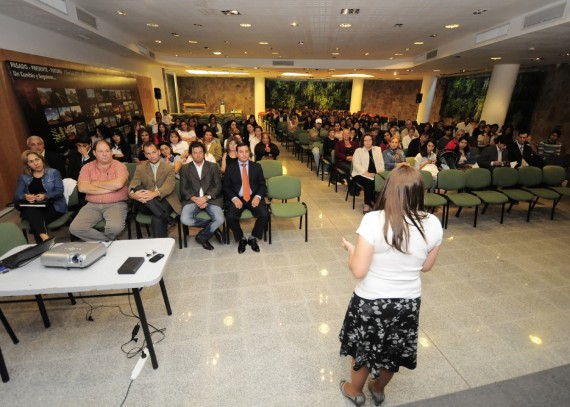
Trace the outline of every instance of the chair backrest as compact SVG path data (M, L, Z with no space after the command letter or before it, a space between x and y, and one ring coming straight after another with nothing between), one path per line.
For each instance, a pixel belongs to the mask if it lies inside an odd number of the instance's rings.
M420 173L422 177L424 188L424 189L428 190L432 188L433 184L433 176L431 172L423 170L420 170Z
M125 163L126 166L129 174L129 183L132 178L133 178L136 168L139 164L137 163Z
M27 241L23 234L22 230L15 223L4 222L0 224L0 256L3 255L13 248L22 245L27 244Z
M438 173L438 188L446 190L458 190L462 189L466 187L466 175L463 171L452 169L447 170L443 170Z
M271 199L275 198L276 199L286 200L294 198L300 198L301 194L301 182L299 178L294 176L284 175L276 176L268 179L268 198Z
M68 208L72 208L78 205L79 205L79 196L77 184L72 191L72 192L68 198Z
M493 170L492 177L493 185L504 188L515 187L518 183L518 173L516 169L509 167L498 167Z
M283 175L283 169L282 162L277 160L262 160L258 162L261 165L264 177L266 180L273 177Z
M390 174L391 172L390 170L386 170L381 172L380 171L380 176L386 180Z
M385 180L381 175L377 174L375 174L374 181L374 191L378 193L382 190L385 184Z
M523 186L528 187L539 186L542 182L542 172L540 168L531 166L526 166L518 168L518 183Z
M415 165L415 157L406 157L406 161L410 166L414 167Z
M466 173L466 178L467 188L473 190L479 190L487 188L491 186L492 182L492 178L490 170L485 168L470 168Z
M300 133L299 131L299 135L298 139L299 143L304 145L310 143L310 136L309 132L305 131L301 131Z
M542 180L543 183L549 186L560 186L564 180L566 176L566 172L564 168L560 166L551 165L547 165L543 167L542 172L543 177Z

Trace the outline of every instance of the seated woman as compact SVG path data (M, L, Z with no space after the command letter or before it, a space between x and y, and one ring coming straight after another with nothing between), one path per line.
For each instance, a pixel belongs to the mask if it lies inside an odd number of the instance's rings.
M455 149L455 152L457 156L457 161L455 165L457 169L468 169L472 167L475 162L475 158L469 150L470 148L469 144L469 140L467 136L463 136L459 141Z
M399 137L395 136L391 138L389 146L383 153L384 162L385 170L391 171L398 166L407 165L406 156L403 151L400 147L400 142Z
M429 171L432 175L433 181L437 180L437 175L439 170L436 164L437 158L435 151L435 142L430 139L424 145L420 150L420 153L417 154L415 158L415 168L419 170Z
M180 155L174 152L171 145L168 143L164 142L159 144L159 150L162 157L164 161L171 165L174 169L177 178L182 165L182 160L180 157Z
M111 140L111 149L114 159L123 162L132 162L132 153L131 148L123 136L122 132L118 129L114 129L113 134Z
M230 164L237 161L237 146L239 142L242 142L240 138L235 136L231 136L227 141L227 147L223 155L221 163L221 172L223 175Z
M144 152L143 146L145 143L150 141L150 136L147 130L146 129L141 127L138 134L139 143L137 145L133 161L137 163L141 163L148 160Z
M368 133L363 136L361 143L361 148L356 149L353 156L352 163L352 173L353 181L362 186L364 193L364 203L363 212L368 213L374 202L374 190L375 184L374 180L375 174L384 171L384 162L381 148L373 145L373 136Z
M189 154L189 146L187 142L182 140L176 130L171 130L169 136L170 143L173 152L179 155L182 160L186 159Z
M485 125L482 132L477 136L477 148L478 146L481 150L482 149L488 146L491 142L491 129L490 125Z
M14 198L17 207L21 213L21 217L29 222L30 228L35 238L37 244L50 238L48 232L46 225L61 217L67 210L67 205L63 194L64 190L63 183L59 171L47 167L44 157L37 153L30 150L26 150L21 157L24 166L23 173L19 176L15 193ZM21 204L30 206L21 206Z
M222 126L218 123L215 115L211 114L209 118L209 121L208 126L213 132L215 138L222 138Z
M154 135L154 143L158 145L158 144L169 141L169 132L167 127L166 124L162 122L158 124L158 133Z
M278 155L280 154L279 148L273 143L271 141L269 133L265 132L261 132L261 141L255 145L255 160L258 161L265 159L269 159L276 160ZM256 133L259 127L256 129Z
M187 121L181 119L180 126L177 130L178 133L181 139L187 143L191 143L191 142L196 140L196 133L194 129L195 128L190 127L190 126Z
M336 143L335 150L335 165L337 169L344 171L345 175L350 173L350 167L354 152L358 146L356 142L350 139L350 133L348 129L344 129L342 133L342 139Z

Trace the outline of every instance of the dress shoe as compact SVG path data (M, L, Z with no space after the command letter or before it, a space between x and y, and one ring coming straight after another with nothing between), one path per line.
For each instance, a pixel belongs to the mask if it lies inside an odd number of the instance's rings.
M384 402L385 398L385 397L384 393L375 392L373 389L372 385L372 381L368 383L368 390L369 390L371 394L375 405L378 406Z
M245 252L248 241L244 238L243 238L239 240L238 249L238 253L242 254L241 253Z
M218 229L215 230L214 235L216 239L219 243L222 243L224 239L223 238L222 232Z
M348 394L345 389L346 381L347 380L341 380L340 383L340 390L344 397L345 397L351 401L355 406L360 407L364 405L366 401L366 397L362 394L362 395L353 396Z
M195 239L197 243L201 244L204 249L209 250L213 250L214 248L208 240L203 239L196 237Z
M250 238L247 242L251 247L253 251L258 252L260 251L259 245L257 244L257 240L254 238Z

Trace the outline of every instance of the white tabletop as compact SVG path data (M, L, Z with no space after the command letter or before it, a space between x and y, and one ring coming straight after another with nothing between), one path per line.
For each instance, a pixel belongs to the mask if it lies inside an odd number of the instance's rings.
M39 258L22 267L0 275L0 296L10 296L80 292L95 290L111 290L152 286L161 280L167 262L173 250L175 242L173 238L160 238L158 239L123 240L114 241L107 249L107 254L89 267L82 269L51 268L42 266ZM117 270L128 257L144 257L145 261L135 274L118 274ZM149 262L146 254L154 251L165 255L156 263ZM1 257L6 257L22 248L21 246L12 250Z

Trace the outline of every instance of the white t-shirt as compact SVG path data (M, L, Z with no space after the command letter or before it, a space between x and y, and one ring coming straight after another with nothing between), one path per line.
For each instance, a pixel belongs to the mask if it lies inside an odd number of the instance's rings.
M385 240L383 235L384 217L384 211L374 211L365 215L356 233L375 247L369 271L356 287L355 292L359 297L372 300L380 298L417 298L421 296L421 270L428 254L432 249L441 244L443 235L443 230L440 222L434 215L430 214L422 221L426 240L423 239L417 228L412 225L409 226L410 238L408 245L408 254L404 254L392 248ZM388 240L391 241L391 228L388 234Z
M177 143L178 144L172 144L171 142L171 146L174 153L181 154L187 153L189 150L189 144L185 141L182 140Z

